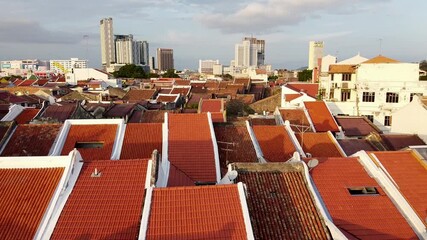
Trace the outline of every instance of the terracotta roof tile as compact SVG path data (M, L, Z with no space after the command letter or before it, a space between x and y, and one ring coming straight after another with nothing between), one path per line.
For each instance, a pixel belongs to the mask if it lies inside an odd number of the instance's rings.
M170 111L158 110L151 110L143 112L141 120L141 123L163 123L164 121L164 116L165 112L169 112Z
M365 139L337 139L338 142L346 154L348 156L349 156L357 152L362 150L367 151L375 151L376 149Z
M180 94L182 96L188 96L190 92L191 87L174 87L170 93L171 94Z
M331 239L324 222L316 207L313 197L308 188L304 174L302 164L283 164L283 168L289 166L286 170L275 167L275 164L244 164L244 166L253 166L252 170L244 169L237 169L238 173L237 181L245 183L247 187L247 199L249 212L254 233L255 239Z
M167 103L176 102L178 97L180 96L178 95L161 95L159 94L156 100L158 102Z
M216 170L213 146L210 129L208 122L207 114L169 114L168 117L169 130L168 149L169 161L179 169L190 177L194 182L198 181L207 182L217 182ZM168 186L176 186L181 184L173 179L169 178Z
M224 109L224 103L222 99L202 99L201 106L201 112L205 113L208 112L222 112Z
M122 103L124 104L115 104L104 113L104 116L107 118L123 118L130 115L132 111L136 108L137 104L128 104Z
M399 61L393 59L380 55L377 56L368 60L364 62L362 62L362 64L366 64L381 63L399 63Z
M250 120L249 120L252 126L259 125L268 125L273 126L277 125L276 122L275 118L250 118Z
M219 87L219 81L206 81L206 83L204 85L205 88L210 89L218 89Z
M17 85L19 86L30 86L34 84L37 80L23 80L22 82Z
M78 239L82 238L91 239L138 239L142 210L144 202L146 176L148 161L140 159L135 160L117 161L95 161L84 164L76 183L62 211L55 228L51 239ZM100 177L91 177L95 168L101 173Z
M322 198L332 218L334 223L338 228L342 229L354 238L361 239L415 239L417 238L414 232L376 181L370 177L359 162L357 158L328 158L311 170L311 175ZM357 188L359 187L375 187L379 194L351 195L348 188Z
M420 139L418 135L414 134L381 134L381 138L384 142L388 146L390 150L394 150L395 151L400 150L409 146L424 145L426 145L423 140Z
M308 133L297 133L295 134L302 148L305 153L310 153L314 157L343 157L340 151L331 138L328 133L312 133L306 132Z
M302 94L285 94L284 97L285 95L285 99L288 103L289 102L298 98L302 96Z
M427 181L427 164L416 157L412 151L403 151L399 152L374 152L373 155L375 155L391 176L401 192L419 216L421 220L425 220L427 217L427 191L426 187Z
M255 103L255 95L253 94L237 94L235 98L236 99L240 100L246 104L248 105L253 103L254 101Z
M38 229L39 225L63 174L64 168L29 168L27 169L0 169L0 221L0 239L33 239Z
M300 92L304 92L308 95L315 98L318 93L319 85L316 83L289 83L285 86L293 90Z
M157 149L160 154L162 150L162 123L136 123L134 124L127 124L120 159L148 158L150 158L154 150Z
M181 86L188 86L190 85L190 81L188 80L177 80L179 79L175 80L174 85Z
M123 100L131 102L135 102L152 99L154 96L156 92L156 90L154 89L130 89L123 98Z
M128 123L139 123L141 122L141 118L143 113L143 111L139 111L139 110L137 111L133 111L131 115L128 120Z
M44 112L42 113L40 117L44 118L48 118L55 119L61 122L63 122L71 117L74 112L75 112L76 108L76 104L63 104L59 105L52 105L48 106Z
M246 126L223 125L219 125L214 127L216 137L218 145L220 164L221 168L226 168L229 163L238 162L257 162L257 158L255 150L251 139L247 130Z
M117 129L117 124L100 124L98 125L71 125L69 130L68 135L63 147L62 151L62 155L68 155L70 151L74 149L77 142L99 142L104 145L100 148L77 148L85 162L93 160L101 160L110 159L111 157Z
M279 110L283 120L284 121L288 120L291 126L292 130L296 132L300 132L309 130L310 132L312 131L310 125L309 121L303 109L281 109Z
M19 124L26 124L28 123L39 113L40 109L32 108L25 108L15 119L15 121Z
M313 123L316 130L316 131L321 132L331 131L332 132L336 132L340 131L334 119L324 101L316 101L314 102L304 102L304 104L308 111L310 117Z
M283 162L288 160L296 150L287 132L283 126L252 126L253 129L258 142L265 157L267 161L276 162Z
M200 99L211 99L212 97L212 95L210 94L203 94L193 93L190 98L187 103L187 106L191 107L193 105L198 105L200 101Z
M149 221L146 238L149 239L247 239L247 235L237 185L224 185L197 187L155 188L153 191Z
M211 113L211 116L212 122L217 123L222 123L226 122L226 120L225 113L223 112L213 112L215 113Z
M355 73L356 66L355 65L337 64L333 64L329 66L329 73Z
M370 134L371 132L375 132L379 133L382 132L365 117L350 117L336 116L336 120L339 126L340 125L346 136L352 137L359 136L366 136Z
M249 89L251 82L250 78L236 78L233 83L236 84L244 84L244 87L248 89Z
M62 125L58 124L19 124L16 129L1 155L4 156L47 156L57 136Z

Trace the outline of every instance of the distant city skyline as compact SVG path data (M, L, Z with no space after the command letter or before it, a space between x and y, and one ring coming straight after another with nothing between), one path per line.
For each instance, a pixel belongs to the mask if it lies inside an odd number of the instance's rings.
M197 70L199 59L218 59L227 66L234 57L234 46L244 37L251 36L265 40L265 64L270 64L275 68L295 69L307 65L308 55L307 45L310 40L324 41L324 55L331 54L342 60L360 53L364 57L371 58L380 54L402 61L417 62L427 58L427 45L423 42L427 37L427 32L419 30L418 23L422 22L422 9L427 8L427 1L416 0L411 2L385 0L375 1L361 0L357 1L315 0L265 0L255 1L239 0L231 2L222 0L214 2L187 0L143 0L138 2L130 1L85 1L77 0L64 11L64 4L58 2L51 4L38 0L25 1L18 0L2 5L2 17L0 21L0 60L39 59L68 59L72 58L89 59L89 67L101 67L101 54L99 20L110 17L114 18L114 34L132 34L137 39L144 40L150 43L151 58L157 48L174 48L175 67L179 69L188 68Z

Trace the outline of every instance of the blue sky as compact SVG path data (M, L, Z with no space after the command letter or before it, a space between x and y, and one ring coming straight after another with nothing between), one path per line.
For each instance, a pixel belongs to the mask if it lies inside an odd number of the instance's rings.
M150 45L150 55L154 55L157 47L174 48L175 68L180 69L186 68L197 69L198 59L219 59L222 64L228 65L234 57L234 45L241 41L243 37L252 35L266 41L266 62L276 68L294 69L307 65L308 51L308 41L313 40L321 40L325 42L325 54L336 55L340 61L358 53L367 58L374 57L380 53L380 38L381 40L381 54L404 62L417 62L427 58L427 32L424 25L427 1L423 0L406 1L402 0L260 0L253 1L241 0L218 0L214 1L200 0L77 0L71 1L15 0L2 3L0 19L0 60L21 59L68 59L72 57L87 58L91 67L100 67L99 20L106 17L113 17L115 34L133 34L137 40L147 40ZM83 35L89 36L86 40Z

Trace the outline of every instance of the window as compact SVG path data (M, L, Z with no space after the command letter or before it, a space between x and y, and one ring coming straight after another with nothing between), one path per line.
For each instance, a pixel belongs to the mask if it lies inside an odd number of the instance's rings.
M329 99L334 99L334 89L330 89Z
M342 76L342 81L351 81L351 75L353 74L349 73L343 73Z
M92 149L95 148L102 148L104 143L102 142L76 142L74 147L77 148L89 149L92 148Z
M363 92L362 101L363 102L375 102L375 92Z
M349 89L344 89L342 90L341 91L341 101L348 101L346 100L350 99L351 94L351 90Z
M374 122L374 118L373 115L362 115L364 116L373 123Z
M386 102L389 103L398 103L399 101L399 94L397 93L387 92L386 95Z
M322 88L320 89L319 90L319 94L322 99L324 99L326 94L326 89Z
M391 126L391 116L385 116L384 122L384 126Z
M331 77L331 81L334 81L334 74L332 72Z
M413 96L418 95L416 96L421 96L424 94L420 93L411 93L410 96L410 102L412 102L413 98Z
M378 190L374 187L354 187L352 188L347 188L350 194L354 196L355 195L377 195L379 194Z

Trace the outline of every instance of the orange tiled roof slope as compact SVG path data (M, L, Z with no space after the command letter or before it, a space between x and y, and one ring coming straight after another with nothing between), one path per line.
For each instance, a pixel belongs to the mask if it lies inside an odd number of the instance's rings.
M274 126L276 125L276 121L275 118L250 118L250 120L249 120L252 126L259 125L267 125Z
M320 84L306 83L292 83L292 82L285 85L287 87L298 92L304 92L308 95L315 98L318 93L319 85Z
M65 120L69 119L76 110L76 104L65 104L61 105L52 105L48 106L44 112L41 115L42 118L49 118L57 120L60 122L64 122Z
M324 101L316 101L314 102L304 102L304 104L308 111L310 117L317 132L324 132L328 131L335 132L339 132L339 128Z
M253 130L263 153L267 161L276 162L282 162L286 161L291 158L296 149L287 132L283 126L252 126Z
M25 108L15 119L15 121L19 124L27 124L37 115L40 110L41 109L31 108Z
M0 221L0 239L33 239L38 229L39 225L62 176L64 168L34 168L32 169L0 169Z
M123 98L123 100L131 102L136 102L152 99L156 92L156 90L154 89L130 89Z
M135 123L133 124L127 124L120 159L148 158L150 158L154 150L157 149L160 154L162 150L162 123Z
M312 133L306 132L308 133L297 133L295 134L302 148L305 153L310 153L314 157L343 157L343 156L331 137L328 133Z
M186 174L194 182L198 181L207 182L216 182L217 180L213 144L210 129L208 122L207 114L168 114L169 135L168 144L168 153L170 163ZM176 186L181 184L169 176L168 186Z
M380 130L365 117L353 117L341 116L337 116L336 119L337 123L341 126L346 136L350 137L359 136L366 136L370 134L372 132L381 133L381 130Z
M60 124L22 124L17 126L17 127L11 138L7 144L1 155L4 156L47 156L55 140L62 125Z
M152 195L151 208L148 225L146 239L247 239L247 235L237 185L223 185L196 187L155 188Z
M364 62L362 62L362 64L366 64L383 63L399 63L399 61L380 55L377 56L368 60Z
M332 218L335 225L353 238L360 239L417 239L417 236L376 181L370 177L359 162L357 158L329 158L322 161L318 166L311 170L311 175L322 198ZM348 188L359 188L362 187L375 187L379 194L351 195Z
M238 173L237 181L245 183L247 187L247 199L249 212L254 233L255 239L329 239L331 238L327 231L324 223L322 217L317 210L314 200L307 186L302 164L272 164L236 164Z
M226 168L229 163L238 162L257 162L257 158L255 150L247 129L246 126L223 125L219 125L214 127L216 137L218 144L220 164L221 168Z
M355 73L355 65L343 64L333 64L329 66L329 73Z
M164 116L165 112L170 112L166 110L147 110L142 113L141 119L141 123L163 123L164 121Z
M111 157L117 129L117 124L101 124L99 125L71 125L69 130L68 135L63 147L61 155L68 155L70 151L74 149L77 142L99 142L104 144L101 148L77 148L81 155L84 161L99 160L110 159Z
M385 144L387 144L388 149L391 150L395 151L400 150L406 148L410 146L423 145L427 145L424 142L418 135L414 134L380 134L381 138Z
M205 113L208 112L222 112L223 110L223 103L222 99L202 99L201 102L201 112Z
M375 155L393 179L400 191L414 209L422 221L427 218L427 190L426 186L427 182L427 164L415 156L415 154L411 151L402 151L400 152L374 152L371 154Z
M297 132L299 132L303 130L304 129L310 128L310 124L308 119L304 111L304 109L300 108L302 109L281 109L279 110L283 120L284 121L288 120L290 124L292 129Z
M147 166L148 160L136 159L137 160L115 161L108 160L102 161L95 161L84 164L73 190L66 203L59 218L51 238L53 239L137 239L139 233L140 223L144 201ZM95 168L100 172L100 177L92 177Z
M364 139L337 139L338 142L347 156L349 156L357 152L362 150L367 151L376 151L376 149L370 144L368 140Z

